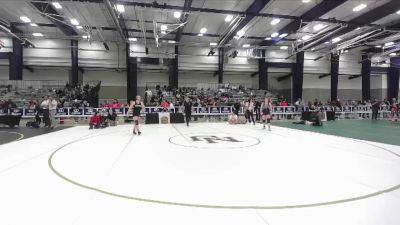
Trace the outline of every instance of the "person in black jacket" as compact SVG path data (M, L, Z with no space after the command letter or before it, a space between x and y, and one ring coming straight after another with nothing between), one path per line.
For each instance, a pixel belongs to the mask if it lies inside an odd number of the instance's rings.
M191 119L192 105L192 103L189 98L186 98L184 104L184 109L185 117L187 125L188 127L189 125L189 123Z
M112 126L116 126L116 122L117 114L112 110L114 109L110 108L108 113L107 118L109 122L109 125Z
M373 103L371 109L372 107L372 120L377 120L378 116L378 114L380 107L380 102L375 99Z

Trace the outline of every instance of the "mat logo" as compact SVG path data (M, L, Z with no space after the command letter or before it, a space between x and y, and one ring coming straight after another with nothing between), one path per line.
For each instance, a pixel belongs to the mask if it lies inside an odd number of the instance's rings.
M211 136L191 136L192 141L196 142L200 142L202 141L206 142L210 144L214 144L224 142L236 142L234 143L243 142L238 140L233 137L220 137L213 135L209 135Z

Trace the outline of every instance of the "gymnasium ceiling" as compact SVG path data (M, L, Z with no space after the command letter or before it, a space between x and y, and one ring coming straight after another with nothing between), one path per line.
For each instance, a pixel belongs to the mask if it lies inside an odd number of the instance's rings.
M229 46L233 48L244 48L244 44L250 44L251 48L280 48L287 45L289 51L316 51L328 53L355 51L363 51L373 55L383 57L396 54L400 49L397 45L398 40L400 44L400 0L156 0L60 0L56 1L34 0L0 0L0 17L3 28L9 28L15 35L30 40L47 38L52 39L85 39L89 36L91 41L112 42L135 42L145 44L149 46L156 45L157 35L159 45L208 46L213 42L220 46ZM76 25L71 24L72 17L76 19L83 28L78 29ZM123 5L124 12L120 12L114 7L118 4ZM21 15L29 18L31 22L22 22ZM167 26L166 34L160 33L163 25ZM8 36L13 35L3 30L0 36ZM356 7L364 4L365 8L355 12ZM229 14L234 18L229 22L224 21ZM57 8L52 2L58 2L62 8ZM199 35L202 28L208 29L204 34ZM44 36L34 37L33 33L39 33ZM180 12L181 16L174 16L174 12ZM278 33L276 37L270 37L274 33ZM274 20L279 23L270 24ZM31 26L32 22L38 26ZM238 36L241 30L243 34Z

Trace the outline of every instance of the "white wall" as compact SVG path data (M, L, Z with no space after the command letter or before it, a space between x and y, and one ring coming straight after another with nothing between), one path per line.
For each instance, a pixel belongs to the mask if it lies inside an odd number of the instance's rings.
M102 43L95 42L79 41L79 66L84 68L85 72L83 76L83 81L102 80L103 86L112 87L126 87L126 73L125 44L108 43L110 50L106 51ZM33 41L37 48L24 49L24 64L34 68L34 74L24 69L24 80L68 80L69 74L68 69L71 63L70 40L52 40L38 39ZM216 48L214 56L207 56L210 47L197 47L179 46L179 84L218 83L218 76L214 75L218 68L218 52ZM304 66L304 82L303 80L305 98L312 98L316 97L325 98L330 97L330 80L329 76L318 80L318 75L330 73L330 61L329 56L313 61L321 54L313 52L306 52ZM258 75L251 77L251 74L258 71L258 60L246 58L246 49L239 49L237 58L225 57L224 72L224 83L240 83L258 87ZM145 65L139 64L138 87L144 87L150 83L168 84L168 68L162 65ZM163 42L161 48L149 47L149 54L145 55L145 46L138 44L130 44L130 56L139 57L174 58L174 46ZM289 93L291 88L291 78L278 83L275 78L289 74L291 69L269 68L269 89L284 93ZM338 93L345 93L343 97L360 98L361 86L361 78L349 80L347 76L339 76ZM340 56L340 74L359 75L361 71L360 56L356 54L345 54ZM289 57L291 52L284 50L266 50L266 61L273 62L295 62L295 56ZM374 95L379 92L384 97L387 87L385 75L379 77L371 76L371 89L374 90ZM1 38L8 48L0 49L3 52L12 51L12 43L10 38ZM8 66L0 66L0 79L8 79ZM8 65L8 60L0 60L0 65Z

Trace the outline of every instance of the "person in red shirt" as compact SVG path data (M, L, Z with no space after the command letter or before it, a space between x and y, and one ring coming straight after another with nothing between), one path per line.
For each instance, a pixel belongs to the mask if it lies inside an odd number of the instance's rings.
M284 107L288 106L288 102L287 104L286 100L282 100L280 104L280 106Z
M115 99L114 100L111 106L113 108L120 108L121 106L121 104L117 101L119 100Z
M100 128L101 124L101 119L100 114L99 112L95 112L97 113L90 118L90 124L89 122L90 128L88 129L96 129Z
M161 108L162 106L164 111L168 111L169 105L168 101L166 100L165 100L161 102Z

